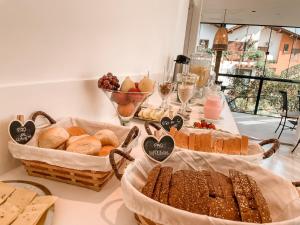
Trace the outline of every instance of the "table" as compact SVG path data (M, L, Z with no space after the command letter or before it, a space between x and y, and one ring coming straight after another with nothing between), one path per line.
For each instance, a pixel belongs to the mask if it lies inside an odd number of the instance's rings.
M58 196L59 198L55 206L55 213L53 225L81 225L85 224L92 225L132 225L136 224L133 214L126 207L122 199L122 192L120 186L120 182L114 177L108 182L100 192L97 192L75 186L49 180L35 177L28 176L26 172L22 166L21 166L7 173L0 176L0 180L19 179L33 181L40 183L47 187L52 193L54 195ZM227 104L226 103L221 114L223 120L216 122L216 126L221 129L234 133L239 133L238 129L231 112ZM141 129L142 134L139 140L139 145L146 135L142 122L138 121L133 121L131 125L136 125ZM142 150L137 145L132 152L132 156L136 158L143 154ZM154 96L151 103L158 99L158 96Z

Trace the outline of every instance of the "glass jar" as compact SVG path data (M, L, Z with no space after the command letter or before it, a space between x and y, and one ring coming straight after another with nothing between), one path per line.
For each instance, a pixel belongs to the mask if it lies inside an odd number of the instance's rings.
M190 63L189 72L198 76L198 79L196 85L196 93L200 96L198 97L202 97L203 93L203 87L207 86L210 79L211 73L211 67L213 56L209 53L205 47L205 43L206 42L202 41L196 53L192 54Z

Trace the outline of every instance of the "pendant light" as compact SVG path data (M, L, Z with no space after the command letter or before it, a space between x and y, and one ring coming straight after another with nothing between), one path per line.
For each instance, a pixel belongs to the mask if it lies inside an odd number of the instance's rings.
M225 27L225 21L227 10L225 9L223 25L222 23L221 26L217 31L214 38L213 46L213 50L218 51L226 51L228 48L228 33L226 28Z

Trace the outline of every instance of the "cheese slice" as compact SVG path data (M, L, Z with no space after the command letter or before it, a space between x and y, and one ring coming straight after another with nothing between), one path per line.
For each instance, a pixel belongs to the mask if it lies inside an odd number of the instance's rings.
M16 189L12 186L8 184L1 182L0 183L0 206L15 190Z
M39 196L34 199L31 203L31 204L26 207L23 213L18 216L16 220L11 224L13 225L36 225L39 221L45 212L54 204L57 199L57 197L51 196Z
M11 203L6 202L0 206L0 224L3 225L8 225L12 223L17 217L21 212L21 211L18 207Z
M29 204L37 194L34 192L26 189L20 188L16 188L16 189L12 194L6 201L7 202L12 204L16 206L22 211L24 210L27 205L29 205Z

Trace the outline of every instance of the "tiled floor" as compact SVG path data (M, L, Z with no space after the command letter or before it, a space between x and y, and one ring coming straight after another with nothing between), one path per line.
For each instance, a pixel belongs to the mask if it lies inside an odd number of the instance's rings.
M273 171L273 172L290 180L295 181L300 181L300 147L292 154L291 152L292 146L282 144L279 150L280 151L270 158L262 161L262 166ZM267 117L257 116L247 114L237 113L233 113L235 119L238 127L241 134L243 134L260 139L266 139L276 137L279 135L274 133L274 132L279 122L278 118ZM280 139L280 141L285 143L294 144L295 138L295 131L285 130Z
M276 129L279 123L280 119L272 117L260 116L253 115L241 113L233 113L236 122L239 129L240 133L244 134L248 136L260 139L278 138L279 132L278 130L276 134L274 132ZM296 140L296 134L295 130L291 131L292 130L284 130L279 140L283 143L294 144Z

